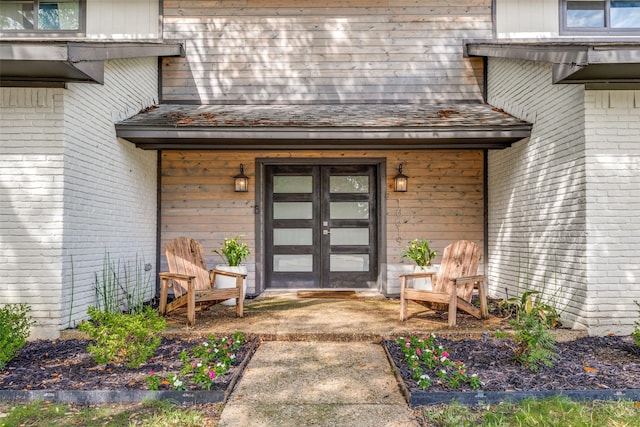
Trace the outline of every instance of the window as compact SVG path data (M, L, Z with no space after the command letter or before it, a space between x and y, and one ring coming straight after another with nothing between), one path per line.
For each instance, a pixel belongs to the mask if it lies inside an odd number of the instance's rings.
M562 5L562 15L563 21L561 27L564 33L592 33L596 32L609 33L617 33L640 32L640 1L592 0L583 0L579 1L563 0Z
M44 32L65 33L70 32L77 33L84 30L84 16L85 0L67 0L53 1L37 0L33 1L15 0L0 0L0 31L7 32L37 33Z

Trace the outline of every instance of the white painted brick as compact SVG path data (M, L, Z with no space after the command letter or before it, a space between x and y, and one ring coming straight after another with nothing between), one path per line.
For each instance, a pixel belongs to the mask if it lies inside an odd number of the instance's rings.
M519 142L507 150L489 152L489 211L490 289L503 293L515 293L519 282L540 290L545 280L542 274L521 274L523 258L533 272L546 268L557 281L563 291L558 296L559 309L563 310L563 320L576 328L587 329L590 334L617 332L629 333L639 311L629 303L633 298L640 299L640 289L636 290L640 275L637 260L640 256L640 221L636 218L640 208L640 143L636 125L640 119L638 91L585 91L579 86L550 85L550 66L531 62L489 59L489 102L512 113L528 111L527 116L536 118L531 140ZM548 266L551 259L557 260L562 267Z
M105 85L70 84L68 89L0 88L0 110L3 140L0 146L0 261L0 274L4 278L0 287L0 300L30 303L36 324L31 338L56 337L60 329L68 326L69 311L72 310L72 326L86 317L86 308L94 302L94 274L102 270L104 252L108 251L115 260L135 260L136 253L155 265L156 189L156 152L137 149L133 144L115 138L112 117L126 117L157 101L157 61L153 57L105 62ZM71 308L71 256L74 261L74 294Z

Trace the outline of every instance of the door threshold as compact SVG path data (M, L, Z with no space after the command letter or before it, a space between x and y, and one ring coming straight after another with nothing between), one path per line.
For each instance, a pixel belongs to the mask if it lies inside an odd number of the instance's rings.
M338 294L343 293L347 299L350 292L353 296L350 298L386 298L381 292L376 289L372 289L336 288L328 288L324 289L312 288L293 288L291 289L265 289L259 296L270 297L295 298L315 298L312 296L298 296L300 295L316 293L318 294L317 298L322 298L321 294L324 293L328 294L332 292L339 298Z

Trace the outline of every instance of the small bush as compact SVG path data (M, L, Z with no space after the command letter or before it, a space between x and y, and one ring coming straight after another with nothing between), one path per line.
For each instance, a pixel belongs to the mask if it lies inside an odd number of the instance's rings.
M550 328L554 328L560 326L560 316L555 308L550 304L544 302L537 298L541 292L535 291L525 291L520 298L511 298L503 300L498 303L498 307L507 315L516 317L524 314L528 316L536 316Z
M532 371L535 371L542 366L552 367L557 356L556 351L555 339L551 333L547 324L538 316L525 314L517 317L511 324L515 331L513 338L517 345L514 351L515 360L521 363Z
M0 370L4 369L6 363L12 360L20 349L24 346L30 333L30 326L34 323L29 315L30 307L25 304L9 304L0 308Z
M88 312L92 320L81 323L79 329L88 334L95 343L87 345L87 350L92 354L96 363L103 364L109 363L116 364L124 363L127 368L137 368L155 353L161 341L159 334L166 326L166 320L159 316L157 312L150 307L147 307L138 313L133 314L104 312L94 307L89 307Z

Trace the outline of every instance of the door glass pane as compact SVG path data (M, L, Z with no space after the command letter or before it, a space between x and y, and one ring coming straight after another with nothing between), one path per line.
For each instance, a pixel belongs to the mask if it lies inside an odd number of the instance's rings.
M604 28L605 24L605 1L567 1L567 27L572 28Z
M640 28L640 1L611 1L611 27L616 28Z
M369 246L369 228L332 228L330 236L330 245L362 245Z
M273 272L313 272L313 255L274 255L273 260Z
M274 219L313 219L312 202L273 202L273 215Z
M369 206L368 202L330 202L330 219L369 219Z
M368 193L369 189L369 176L365 175L366 176L330 176L330 193Z
M358 272L364 272L369 271L369 254L330 254L330 270L333 272L345 272L349 271Z
M303 193L307 194L312 192L312 176L274 176L273 179L274 193Z
M306 245L308 246L313 244L312 240L313 236L312 229L290 228L282 228L278 229L274 229L274 245Z

